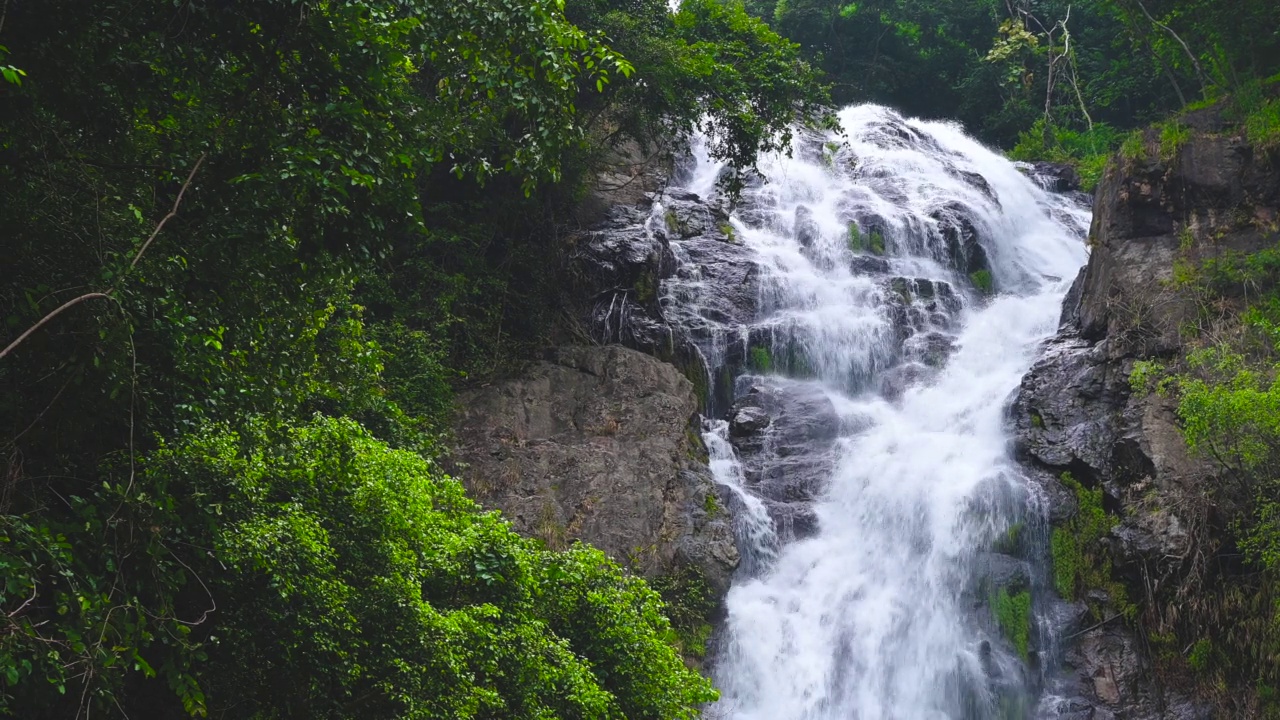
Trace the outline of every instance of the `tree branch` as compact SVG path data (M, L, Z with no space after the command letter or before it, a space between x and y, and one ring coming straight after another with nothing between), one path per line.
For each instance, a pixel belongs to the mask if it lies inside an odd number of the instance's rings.
M41 327L66 310L82 302L96 298L113 299L109 292L92 292L81 295L68 301L46 315L6 347L0 351L0 359L4 358L26 339Z
M94 292L86 293L70 300L49 313L20 335L0 352L0 359L4 358L36 331L63 312L78 304L91 299L114 299L112 295L117 288L113 287L103 292ZM157 224L152 233L135 255L129 266L129 270L133 269L170 219L176 216L184 197L194 178L207 156L207 151L199 157L183 184L171 209Z
M194 177L203 163L207 156L207 151L200 156L187 177L170 211L157 225L151 235L138 251L129 267L130 271L134 268L144 253L162 230L166 223L176 215L185 194L192 182Z
M1210 83L1199 61L1186 42L1169 26L1155 19L1150 13L1142 2L1142 0L1133 0L1142 12L1151 23L1165 31L1179 43L1192 63L1200 80L1202 87L1202 94L1207 94L1208 87Z

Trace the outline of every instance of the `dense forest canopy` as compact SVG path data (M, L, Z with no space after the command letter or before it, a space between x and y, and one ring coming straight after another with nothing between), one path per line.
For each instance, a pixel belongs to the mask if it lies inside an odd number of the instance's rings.
M210 715L220 717L686 717L713 695L706 680L683 666L657 594L588 547L549 553L469 502L435 462L455 379L503 364L502 347L537 342L546 329L525 306L555 307L538 294L551 284L559 219L619 131L640 144L670 143L699 129L715 139L712 150L746 173L760 150L778 147L793 121L816 115L824 92L796 49L738 6L691 0L673 15L662 0L615 4L545 0L267 0L0 3L0 249L0 383L0 571L0 712L30 717Z
M910 114L957 120L982 139L1006 149L1018 144L1026 159L1056 154L1064 159L1103 154L1118 145L1122 133L1162 118L1196 101L1213 100L1280 70L1280 8L1267 0L876 0L748 0L749 8L797 43L827 74L836 103L880 101Z
M0 712L25 717L690 718L715 691L681 662L660 596L588 546L552 553L476 507L438 465L456 383L493 374L554 333L560 292L556 240L605 153L622 141L674 150L695 131L707 135L713 155L730 163L729 189L751 172L759 152L785 150L797 123L824 123L829 102L880 101L914 113L958 119L991 142L1032 154L1073 157L1110 151L1124 131L1193 102L1232 93L1279 69L1280 11L1272 0L1005 0L685 0L674 13L663 0L0 0Z

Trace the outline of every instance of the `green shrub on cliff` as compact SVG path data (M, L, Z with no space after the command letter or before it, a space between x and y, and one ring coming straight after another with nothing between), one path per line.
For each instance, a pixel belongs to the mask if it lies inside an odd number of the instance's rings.
M1055 588L1062 597L1069 600L1078 600L1087 590L1100 589L1106 592L1110 608L1130 618L1137 609L1129 602L1126 588L1112 577L1112 559L1104 542L1117 520L1103 508L1103 489L1099 487L1091 489L1084 486L1069 473L1064 473L1061 478L1063 483L1076 497L1078 512L1065 524L1053 529L1050 539L1050 550L1053 566L1053 579ZM1090 609L1097 620L1107 619L1102 615L1104 608L1091 604Z
M1181 586L1165 591L1195 602L1181 601L1179 613L1153 607L1154 626L1164 638L1163 662L1182 672L1190 672L1208 688L1257 687L1257 700L1266 704L1269 691L1280 679L1273 659L1280 648L1275 598L1280 590L1280 408L1280 367L1275 360L1280 352L1280 247L1272 242L1250 253L1223 250L1186 233L1178 261L1176 287L1184 299L1198 308L1202 321L1184 327L1182 352L1172 359L1136 364L1130 379L1135 393L1158 392L1174 400L1182 434L1190 450L1215 476L1195 497L1182 498L1184 515L1213 514L1215 528L1199 530L1194 539L1195 552L1220 553L1207 565L1189 568Z

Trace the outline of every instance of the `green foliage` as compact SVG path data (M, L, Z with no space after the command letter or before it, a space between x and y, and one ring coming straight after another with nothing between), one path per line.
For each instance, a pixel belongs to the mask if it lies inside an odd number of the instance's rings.
M704 577L694 568L686 566L669 575L654 579L651 585L662 597L679 648L685 656L698 660L705 658L712 629L712 620L718 608L718 604Z
M708 492L704 499L703 508L708 518L714 518L724 513L714 492Z
M6 517L0 561L15 571L5 593L33 588L29 558L60 563L66 589L19 618L28 631L4 638L3 657L26 671L0 679L12 708L41 696L41 685L71 686L73 672L101 672L91 702L113 705L130 670L167 679L189 711L264 717L301 713L308 717L457 717L477 713L516 717L579 716L696 717L698 705L715 696L706 680L683 668L658 596L640 580L628 577L598 551L581 546L556 554L516 535L496 514L481 512L454 482L417 454L390 449L349 420L318 419L305 426L281 426L253 418L237 432L213 425L156 451L130 480L123 474L104 484L119 523L94 518L93 503L81 502L88 522L55 535ZM107 531L107 572L84 561L94 556L71 550ZM104 580L129 587L131 600L112 604ZM36 629L43 614L76 618L53 625L58 636Z
M692 717L692 707L713 695L704 680L684 670L665 638L668 631L656 595L639 581L627 578L599 552L581 546L563 554L545 552L515 535L496 514L479 512L455 481L443 477L417 455L388 449L350 421L320 420L306 427L274 428L252 423L242 433L206 432L158 453L147 472L163 483L181 479L185 496L203 498L214 559L228 570L218 574L229 619L212 649L225 674L221 696L266 708L303 707L312 716L348 717L343 698L380 697L356 713L361 717L445 717L478 711L521 717L606 714Z
M564 4L567 18L583 27L598 28L613 41L610 45L632 61L637 70L629 81L606 86L602 95L588 99L582 107L613 126L600 129L611 134L617 128L645 142L652 141L672 147L688 138L695 127L707 134L711 156L727 161L734 170L728 180L731 191L739 188L743 174L753 171L759 153L789 149L794 121L830 123L822 107L828 97L816 70L802 59L799 47L772 31L766 24L746 12L741 3L712 0L686 0L673 15L665 0L634 0L625 4L599 0L570 0Z
M1187 657L1187 661L1191 668L1199 672L1203 672L1210 669L1213 658L1213 646L1211 641L1207 639L1201 639L1193 644Z
M1107 124L1096 124L1091 130L1079 131L1064 127L1054 127L1048 130L1042 117L1029 129L1019 134L1017 143L1009 154L1010 159L1025 161L1048 161L1072 165L1080 175L1082 189L1091 193L1100 179L1110 156L1120 144L1122 135L1113 127Z
M1121 144L1120 149L1120 155L1125 159L1131 161L1140 161L1146 158L1146 145L1143 132L1139 130L1135 130L1127 135Z
M22 78L27 75L24 71L11 65L0 65L0 77L3 77L4 81L16 86L21 86L22 82ZM8 48L0 44L0 61L4 60L9 53Z
M0 278L1 348L70 299L79 298L0 361L0 618L0 713L40 719L84 715L298 717L689 717L711 690L680 665L656 596L588 548L549 554L518 539L495 517L479 513L431 463L451 422L453 384L512 366L551 335L562 291L557 233L598 158L615 139L676 142L701 124L712 133L714 154L745 173L761 149L785 149L794 120L819 118L823 90L796 48L735 6L700 0L673 15L662 0L628 3L546 0L237 0L207 3L51 1L7 4L0 27L0 210L5 266Z
M994 291L994 283L992 273L988 270L979 270L970 274L970 280L974 287L981 293L985 295L991 295Z
M1129 379L1131 391L1136 394L1142 394L1150 392L1154 389L1163 392L1167 387L1166 379L1167 373L1165 366L1157 361L1142 360L1134 363Z
M1264 150L1273 150L1280 146L1280 100L1273 99L1267 101L1246 116L1244 123L1247 139L1255 146Z
M1101 589L1105 591L1111 608L1130 618L1136 613L1137 607L1130 602L1124 585L1113 578L1112 560L1104 540L1118 521L1103 508L1103 488L1088 489L1068 473L1063 473L1061 481L1076 496L1078 511L1067 523L1053 529L1050 540L1054 585L1059 594L1067 600L1082 598L1089 589ZM1090 608L1096 619L1101 620L1104 608L1091 603Z
M1031 595L1029 590L1023 590L1011 595L1006 588L1001 588L996 592L993 602L993 611L997 624L1005 636L1022 657L1028 657L1032 621L1031 610Z
M1279 678L1269 660L1280 645L1276 632L1276 573L1280 566L1280 476L1276 472L1280 439L1280 388L1277 384L1276 356L1280 348L1280 249L1270 244L1253 253L1214 252L1197 264L1186 258L1179 269L1179 290L1213 312L1220 328L1212 335L1187 334L1184 354L1164 369L1153 368L1158 390L1176 399L1182 433L1190 450L1213 468L1219 479L1206 487L1206 499L1221 516L1222 537L1244 566L1232 572L1219 572L1200 580L1197 611L1171 625L1186 651L1185 665L1209 686L1254 687L1265 705L1265 693ZM1246 98L1231 100L1236 112L1250 101Z
M1191 138L1191 129L1175 120L1164 123L1160 126L1160 151L1161 159L1167 162L1174 160L1181 149Z

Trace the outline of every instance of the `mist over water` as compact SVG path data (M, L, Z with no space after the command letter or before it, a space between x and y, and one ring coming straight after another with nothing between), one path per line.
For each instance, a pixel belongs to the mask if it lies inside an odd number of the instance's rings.
M1038 679L994 626L990 610L970 592L978 556L1026 510L1030 489L1008 454L1004 407L1044 340L1056 329L1063 295L1085 260L1088 211L1068 198L1046 192L1009 162L948 124L904 119L883 108L859 105L840 112L844 133L802 138L794 158L766 157L760 166L768 182L750 187L731 218L735 238L759 265L758 305L750 323L716 323L698 305L714 288L701 287L696 272L675 278L664 288L665 300L701 323L699 346L714 371L734 343L752 343L771 360L740 377L734 390L818 394L834 407L840 423L822 489L805 507L816 521L811 531L780 539L767 506L735 461L724 421L707 426L714 472L744 500L742 540L747 560L727 599L728 615L712 667L722 698L706 715L741 720L921 720L1025 716L1034 705ZM717 166L701 157L686 188L705 197L714 195Z

